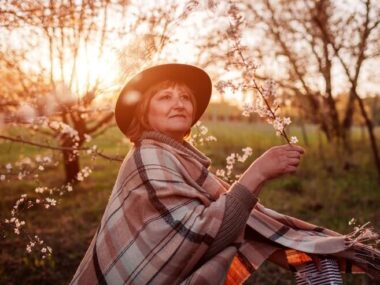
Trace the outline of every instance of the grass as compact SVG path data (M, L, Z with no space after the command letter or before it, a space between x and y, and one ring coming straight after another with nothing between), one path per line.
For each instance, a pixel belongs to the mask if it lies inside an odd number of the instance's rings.
M328 144L320 135L316 127L306 126L309 146L305 146L306 152L297 175L284 177L272 181L265 186L260 199L263 204L280 212L297 217L345 233L352 231L347 222L354 216L362 223L371 220L376 229L380 229L380 188L377 182L367 138L362 136L360 129L353 129L353 151L348 158ZM62 196L58 205L47 210L35 207L23 212L27 222L26 229L41 236L54 250L53 256L42 262L33 256L25 253L25 240L6 231L2 231L3 237L0 241L0 284L67 284L73 275L91 240L101 218L117 174L120 163L103 159L98 157L93 161L89 155L82 155L81 166L92 166L93 173L73 191ZM250 146L253 150L253 156L244 164L234 167L240 173L256 157L271 146L282 143L281 138L276 137L271 127L263 124L231 123L207 123L211 134L217 137L219 141L198 147L213 159L212 170L225 167L225 157L233 152L241 152L241 147ZM14 202L24 193L35 195L33 191L37 185L48 186L60 185L64 182L63 168L59 165L40 173L39 181L29 180L14 180L0 182L0 220L8 218ZM60 160L59 153L18 144L1 141L0 146L1 166L28 156L33 157L38 154L53 155L55 159ZM104 134L90 142L109 155L125 155L130 147L116 128L111 128ZM246 284L292 284L291 274L271 265L264 265ZM365 276L345 276L347 284L374 284ZM299 136L303 145L301 130L297 127L293 127L290 134ZM30 137L36 141L41 141L41 137L37 134ZM17 135L17 130L12 129L13 135Z

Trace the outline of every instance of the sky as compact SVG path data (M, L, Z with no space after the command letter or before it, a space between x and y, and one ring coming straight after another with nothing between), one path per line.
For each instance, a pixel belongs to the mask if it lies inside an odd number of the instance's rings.
M132 41L136 40L135 36L127 35L122 37L114 35L110 43L104 47L103 54L99 56L97 43L89 44L84 48L79 50L75 71L75 80L71 88L72 94L83 94L99 80L99 91L98 102L102 102L103 98L112 98L125 81L121 80L120 51ZM169 44L160 56L159 61L166 60L194 64L198 56L195 39L203 37L213 32L215 26L220 27L229 23L225 16L226 2L221 0L214 10L208 9L208 1L200 1L200 5L186 21L179 21L174 24L176 44ZM36 31L34 35L25 29L20 29L9 34L0 34L1 45L3 49L7 47L20 47L31 44L37 44L36 39L40 36ZM130 3L138 5L129 12L128 17L122 17L116 13L110 15L110 27L116 27L121 24L132 26L136 18L132 15L139 13L141 9L148 10L155 6L165 4L166 0L152 1L144 1L143 6L141 1L134 0ZM361 77L360 91L364 94L371 93L380 93L379 70L372 65L365 65ZM29 60L23 64L27 68L38 70L42 66L47 69L50 67L49 49L46 41L42 41L40 47L33 52L29 53ZM281 61L273 61L269 56L258 63L263 70L272 74L275 79L283 74L284 69ZM63 75L67 79L71 77L72 70L72 62L69 57L62 70L56 59L54 63L54 75L58 81ZM341 68L337 67L334 71L334 80L338 82L335 92L339 94L347 83ZM242 94L227 90L225 96L226 100L236 104L242 104L247 97ZM253 43L260 40L260 37L253 37L248 32L243 39L244 43ZM224 72L220 79L228 79L238 76L235 72ZM350 5L342 6L342 11L355 9L355 0L349 0ZM138 28L138 35L148 32L148 25L143 25ZM213 100L218 101L219 97L216 91L213 96ZM336 1L337 5L341 5L342 1ZM211 68L206 71L214 72ZM187 3L183 1L177 3Z

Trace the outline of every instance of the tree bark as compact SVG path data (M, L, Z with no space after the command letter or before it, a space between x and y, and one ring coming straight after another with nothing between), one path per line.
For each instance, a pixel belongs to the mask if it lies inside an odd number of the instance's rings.
M342 124L342 135L344 147L347 151L349 153L352 151L350 137L350 131L352 126L354 110L355 94L356 93L352 90L356 90L356 85L355 88L351 87L344 117Z
M355 98L358 100L359 105L361 113L364 119L365 123L369 136L372 151L375 164L378 178L378 182L380 185L380 160L379 153L377 145L376 138L372 121L369 117L365 109L365 107L362 99L356 94Z
M301 131L303 139L305 146L309 147L310 143L309 145L309 141L305 125L303 121L302 120L300 124L301 130Z
M61 146L67 148L62 151L65 174L65 182L68 183L76 184L80 181L76 178L80 170L80 160L79 153L74 149L80 148L84 141L82 136L78 136L83 139L75 140L68 134L63 134L61 138Z
M65 177L65 183L77 184L80 181L76 178L80 170L79 156L74 154L73 151L64 150L63 152L62 150L64 163Z

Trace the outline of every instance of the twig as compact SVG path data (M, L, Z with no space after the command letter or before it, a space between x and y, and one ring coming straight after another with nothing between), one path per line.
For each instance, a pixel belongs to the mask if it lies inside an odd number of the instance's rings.
M92 148L88 147L80 147L76 148L68 147L62 147L54 146L28 141L25 140L18 137L16 138L11 137L2 135L0 135L0 139L2 139L15 142L20 143L31 145L37 147L45 148L53 150L62 151L66 150L70 151L85 151L92 150L94 154L95 154L103 158L114 161L122 161L123 159L119 157L113 157L106 155L102 153L97 150L93 150Z

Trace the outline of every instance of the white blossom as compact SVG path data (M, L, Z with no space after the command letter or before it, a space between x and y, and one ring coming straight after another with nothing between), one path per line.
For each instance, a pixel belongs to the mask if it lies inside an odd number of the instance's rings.
M19 172L18 175L18 180L22 180L24 176L22 172Z
M36 189L35 187L35 192L38 193L44 193L47 189L47 187L37 187Z
M220 177L224 177L225 175L225 170L221 169L217 169L216 171L216 175Z
M18 110L17 111L17 115L21 118L27 122L32 123L34 119L37 115L37 113L34 107L31 105L27 103L22 103Z
M215 141L217 141L217 138L213 136L209 135L211 136L207 136L206 139L206 141L210 142Z
M53 129L57 130L61 127L60 126L59 122L55 121L51 121L53 122L50 122L50 127Z
M213 136L206 136L208 132L208 128L199 121L195 124L195 130L197 131L196 133L192 133L191 137L188 142L193 145L198 145L196 144L203 145L204 143L205 142L209 142L216 141L216 138Z
M293 144L299 143L298 142L298 138L296 136L292 136L290 139L290 143Z
M71 184L67 184L66 187L67 191L69 192L73 191L73 188Z
M231 164L235 163L235 154L233 153L231 154L229 154L231 155L227 157L226 160L227 164Z
M243 151L245 155L249 156L252 155L252 148L250 147L246 147L241 150Z
M246 117L249 117L251 113L255 112L254 111L254 108L252 104L246 103L244 103L243 106L243 110L242 115Z
M45 200L52 206L56 206L56 202L57 203L55 199L47 197Z
M277 118L279 117L275 118L276 119L272 121L272 124L276 131L282 132L284 129L284 124L282 120L280 119L282 118Z
M90 142L92 139L92 137L90 135L86 134L84 134L84 137L86 142Z
M33 162L31 158L29 157L25 157L23 158L19 161L15 163L19 166L25 165L32 166L33 166Z
M291 119L289 117L285 117L283 120L283 124L286 125L292 124L291 123Z
M53 162L52 161L51 157L47 156L44 156L42 160L45 164L49 163Z
M203 135L207 134L208 130L209 129L205 126L203 125L201 126L200 127L200 131L201 135Z
M77 175L76 179L79 181L83 181L84 180L83 175L80 171Z

